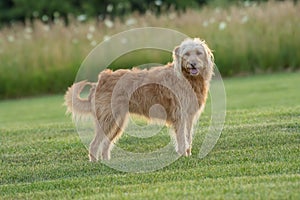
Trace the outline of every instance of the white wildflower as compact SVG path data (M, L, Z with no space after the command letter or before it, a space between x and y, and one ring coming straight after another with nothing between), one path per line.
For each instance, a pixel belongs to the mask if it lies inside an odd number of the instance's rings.
M106 11L110 13L111 12L113 11L113 6L114 5L110 4L106 7Z
M205 21L201 24L205 27L207 27L209 25L208 21Z
M93 47L97 45L97 43L94 39L90 44L92 47L93 45Z
M86 37L87 37L88 40L92 40L93 39L93 35L90 33L88 33Z
M247 0L244 2L244 6L247 7L251 6L251 2L248 0Z
M43 22L47 22L49 19L50 18L46 15L44 15L43 14L42 19Z
M59 18L60 17L60 13L57 11L56 10L53 14L54 18Z
M221 22L219 25L219 30L224 30L225 29L227 25L226 22Z
M15 37L13 35L9 35L7 38L8 42L14 42L15 41Z
M131 26L137 23L137 20L133 18L128 18L130 19L127 19L125 23L127 26Z
M25 32L29 34L33 32L32 28L30 27L26 27L25 30Z
M78 16L77 17L77 21L81 22L86 21L87 17L87 16L83 14Z
M39 12L37 11L33 11L32 14L33 17L37 18L39 16Z
M243 24L248 22L248 16L245 15L241 20L242 25Z
M43 27L44 31L48 32L50 30L50 26L48 25L44 25Z
M91 25L90 27L89 25L89 32L93 33L94 31L95 33L95 26Z
M106 34L103 38L104 41L106 41L110 40L111 37L107 35Z
M105 26L109 28L111 28L115 25L114 24L111 20L107 19L105 19L104 22Z
M161 6L162 4L162 0L155 0L155 2L154 2L156 6Z

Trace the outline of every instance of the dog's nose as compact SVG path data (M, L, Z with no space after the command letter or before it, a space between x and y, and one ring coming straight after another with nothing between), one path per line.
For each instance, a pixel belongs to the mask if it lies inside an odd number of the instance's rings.
M195 62L191 62L190 65L194 68L196 68L197 63Z

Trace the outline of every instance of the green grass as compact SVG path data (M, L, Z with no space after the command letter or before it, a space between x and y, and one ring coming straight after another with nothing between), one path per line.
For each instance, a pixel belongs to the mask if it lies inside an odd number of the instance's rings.
M227 95L227 114L224 130L217 144L210 154L203 159L199 159L197 153L200 149L201 141L209 120L209 103L201 119L200 126L195 137L192 157L179 159L170 165L158 171L147 173L125 173L114 170L101 163L88 163L87 151L81 142L70 119L64 115L65 110L62 106L63 99L62 95L25 99L4 101L0 101L0 151L1 155L0 174L0 199L154 199L300 199L300 193L300 96L299 88L300 72L225 79L225 83ZM147 143L137 143L134 138L124 135L118 143L122 146L132 150L135 144L142 150L158 144L168 139L168 135L162 134L155 137Z

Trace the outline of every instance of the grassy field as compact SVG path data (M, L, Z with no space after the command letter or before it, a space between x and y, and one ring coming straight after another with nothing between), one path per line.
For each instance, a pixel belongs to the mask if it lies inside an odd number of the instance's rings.
M230 78L225 80L227 96L227 115L224 130L217 144L211 153L203 159L199 159L197 153L200 149L201 139L208 125L209 117L209 105L201 119L200 127L197 131L192 157L187 158L183 157L161 170L149 173L125 173L114 170L100 163L88 163L87 151L81 142L70 119L64 115L63 99L61 95L27 99L0 101L0 151L1 155L0 174L0 199L153 199L300 199L300 94L299 89L300 73L289 73ZM129 148L134 144L134 138L125 135L118 143Z

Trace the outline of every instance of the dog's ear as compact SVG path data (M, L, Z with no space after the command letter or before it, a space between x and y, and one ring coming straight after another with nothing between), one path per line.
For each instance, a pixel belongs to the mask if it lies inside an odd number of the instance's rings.
M206 70L205 76L209 79L214 75L214 69L215 65L214 60L214 56L212 52L205 42L202 43L202 44L205 50L206 58L207 66L209 70Z
M206 54L206 56L207 64L209 68L213 69L214 65L215 65L214 61L214 57L212 52L209 48L205 42L202 43L204 44L202 44L205 50Z
M180 52L180 46L177 46L173 51L173 56L174 70L177 76L180 77L181 77L182 73L182 69L181 64L182 62Z

